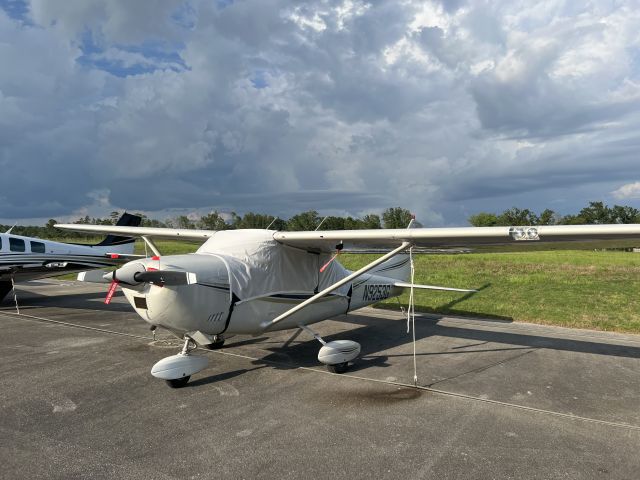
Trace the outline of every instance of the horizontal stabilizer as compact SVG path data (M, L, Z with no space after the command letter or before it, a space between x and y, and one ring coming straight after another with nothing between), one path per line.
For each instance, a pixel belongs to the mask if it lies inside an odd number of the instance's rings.
M406 282L395 282L393 286L404 288L410 288L413 286L413 288L418 289L439 290L442 291L469 292L476 292L479 290L471 289L463 289L447 287L436 286L428 285L413 284Z
M105 271L103 270L92 270L78 273L77 280L81 282L97 283L101 283L106 284L111 282L103 278Z

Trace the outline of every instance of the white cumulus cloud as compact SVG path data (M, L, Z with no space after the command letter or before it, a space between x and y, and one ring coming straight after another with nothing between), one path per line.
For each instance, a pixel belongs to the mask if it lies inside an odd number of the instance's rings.
M615 198L620 200L627 199L640 199L640 182L635 182L623 185L611 193Z

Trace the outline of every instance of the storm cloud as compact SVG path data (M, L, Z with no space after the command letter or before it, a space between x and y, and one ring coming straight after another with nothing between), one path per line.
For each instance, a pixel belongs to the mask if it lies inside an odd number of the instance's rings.
M62 219L84 214L103 215L114 209L141 210L161 218L174 212L259 211L285 216L312 208L322 213L360 215L400 204L415 211L427 225L464 224L467 216L481 209L498 210L515 206L571 212L592 200L639 202L636 182L640 182L640 12L637 2L577 2L341 1L292 2L276 0L218 1L104 0L0 0L0 219Z

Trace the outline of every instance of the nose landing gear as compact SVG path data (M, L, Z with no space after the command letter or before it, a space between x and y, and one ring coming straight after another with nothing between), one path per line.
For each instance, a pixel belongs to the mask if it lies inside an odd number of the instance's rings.
M185 334L185 342L181 352L179 354L164 358L155 364L151 370L151 374L155 377L165 380L171 388L179 388L183 387L188 383L190 376L204 369L208 364L208 358L203 356L193 355L190 353L198 347L195 341Z

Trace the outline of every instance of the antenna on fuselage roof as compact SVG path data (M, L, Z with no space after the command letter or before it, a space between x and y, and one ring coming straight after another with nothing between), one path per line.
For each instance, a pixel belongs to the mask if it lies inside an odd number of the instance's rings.
M10 234L13 229L17 224L16 222L15 224L8 229L5 233L6 234Z

